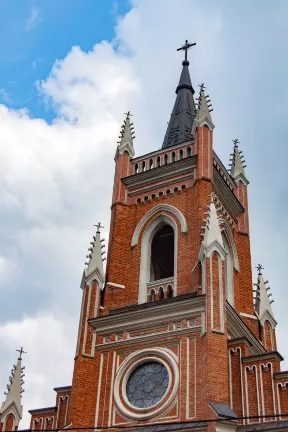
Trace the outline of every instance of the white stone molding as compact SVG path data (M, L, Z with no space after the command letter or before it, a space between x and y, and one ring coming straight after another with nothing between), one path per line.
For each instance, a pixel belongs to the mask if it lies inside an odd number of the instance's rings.
M126 288L125 285L115 283L111 282L106 282L106 286L108 285L114 287L124 289Z
M240 316L251 319L258 320L258 318L256 316L249 314L241 312L240 311Z
M251 416L250 415L249 408L248 382L248 378L247 377L248 373L255 372L256 380L256 387L257 407L258 415L260 418L260 409L259 390L259 386L258 373L257 366L255 365L250 366L246 366L245 369L245 393L246 405L246 409L247 417ZM247 424L250 424L259 423L259 421L252 421L251 422L249 418L247 420Z
M186 418L190 420L196 418L196 399L197 391L196 384L197 378L196 361L197 363L196 354L196 340L195 336L188 336L186 339L187 343L186 360L186 373L187 377L186 382ZM194 345L194 362L193 369L190 369L190 341L193 341ZM194 376L194 389L193 394L190 395L190 384L189 386L190 373L195 375ZM193 416L190 416L190 403L192 398L193 398L194 404L194 412Z
M175 207L167 204L158 204L145 214L141 220L140 220L135 229L132 238L131 243L131 247L135 247L138 243L140 234L144 226L150 218L159 213L163 211L170 213L175 216L178 220L180 224L182 234L188 232L188 227L187 222L185 217L181 211Z
M230 249L232 252L233 257L233 261L234 269L238 272L240 271L238 255L236 246L233 235L229 226L229 225L226 220L221 218L219 225L225 228L224 229L223 232L226 238L227 242L230 247Z
M173 228L174 232L174 279L173 296L177 296L177 272L178 250L178 228L177 224L174 219L170 216L165 214L159 214L146 228L142 236L141 249L140 268L139 287L138 304L147 302L147 283L150 282L151 251L152 240L156 233L163 225L168 224ZM140 221L135 230L133 235L133 237L138 226L143 220L147 215ZM158 213L158 210L154 214Z
M76 349L76 356L80 355L79 354L80 345L81 331L82 324L83 320L84 308L84 304L85 292L87 288L87 287L84 280L84 284L82 288L82 295L81 308L79 322L78 329L78 333Z
M112 414L113 402L113 385L111 385L110 393L109 410L108 423L108 427L111 427ZM113 355L112 372L111 379L111 383L115 382L114 381L115 371L116 357L116 353L114 350Z
M263 376L262 369L267 370L269 370L269 366L270 366L271 380L272 393L273 401L273 412L276 413L275 393L274 388L274 387L273 366L271 362L266 363L268 364L261 363L259 367L260 371L260 385L261 391L262 411L262 415L264 416L266 415L265 408L265 399L263 381ZM272 421L264 417L263 419L263 423ZM273 420L276 420L275 416ZM270 416L273 417L273 415Z
M174 356L170 350L158 348L147 348L133 353L124 360L117 373L114 385L114 400L119 410L126 416L131 419L138 420L146 420L155 417L165 410L172 402L176 396L179 384L179 368ZM137 408L130 404L126 394L126 387L128 379L132 372L139 366L148 361L155 361L161 363L167 368L169 379L168 387L163 398L169 393L168 397L164 402L161 400L155 405L148 409ZM123 398L124 404L122 401Z
M98 427L98 421L100 405L100 396L102 379L103 367L103 353L101 353L100 363L99 370L98 386L97 391L97 396L95 414L95 419L94 424L95 422L95 428Z
M230 392L229 390L230 398L230 404L232 411L233 409L233 395L232 374L232 366L231 357L236 354L239 353L239 368L240 372L241 392L242 413L243 418L244 416L245 418L245 410L244 397L243 382L242 365L241 361L242 353L241 347L237 347L234 349L229 349L229 355L228 359L229 363L229 382ZM245 421L244 419L244 423L245 425Z

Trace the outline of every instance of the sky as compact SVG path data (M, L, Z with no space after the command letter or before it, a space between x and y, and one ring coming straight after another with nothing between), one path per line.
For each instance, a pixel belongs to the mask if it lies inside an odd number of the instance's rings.
M213 106L214 148L227 167L233 139L238 137L247 165L246 173L249 180L249 208L253 267L260 263L264 266L263 276L269 280L274 301L273 308L277 323L278 350L288 359L286 298L287 246L288 231L287 194L288 190L287 167L288 64L286 42L288 38L287 1L247 0L156 0L113 1L87 0L0 0L0 309L0 389L5 390L10 369L16 360L16 349L23 345L27 353L24 358L26 369L23 418L21 428L29 426L28 409L54 405L55 401L53 387L71 384L81 297L80 283L88 247L94 233L93 224L101 221L105 228L103 234L107 241L116 144L125 111L132 110L136 138L134 144L137 156L160 148L175 98L175 90L180 76L182 55L175 50L187 39L198 44L189 52L191 78L195 88L204 81ZM286 360L281 369L288 368Z

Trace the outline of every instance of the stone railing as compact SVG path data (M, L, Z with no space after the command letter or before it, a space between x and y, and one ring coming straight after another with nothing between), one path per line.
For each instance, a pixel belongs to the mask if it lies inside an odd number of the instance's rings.
M173 297L174 293L174 278L173 276L168 278L162 279L147 283L147 301L154 301Z

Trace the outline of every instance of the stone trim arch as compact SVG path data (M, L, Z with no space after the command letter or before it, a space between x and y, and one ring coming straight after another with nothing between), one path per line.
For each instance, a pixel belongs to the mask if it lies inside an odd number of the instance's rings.
M143 228L147 222L151 217L155 215L159 212L164 211L173 214L178 220L180 224L182 234L188 232L188 227L187 222L185 217L181 211L175 207L167 204L159 204L148 211L138 223L134 231L131 242L131 247L135 247L138 243L140 234Z
M224 227L224 232L226 236L227 240L228 243L231 249L233 257L233 263L234 269L238 272L240 271L238 255L236 245L234 239L234 238L227 222L223 219L220 221L220 225Z
M160 213L150 222L144 231L142 238L141 245L140 268L139 285L138 304L145 303L147 300L147 283L150 279L150 272L151 250L151 243L154 236L157 231L158 231L161 224L165 224L169 225L173 228L174 232L174 279L173 296L177 295L177 273L178 251L178 228L177 224L175 220L172 216L165 214Z

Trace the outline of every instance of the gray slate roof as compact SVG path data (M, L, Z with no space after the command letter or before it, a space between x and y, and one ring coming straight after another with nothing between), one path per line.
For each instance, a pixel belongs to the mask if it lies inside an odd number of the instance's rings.
M230 406L224 403L220 403L210 402L209 403L211 407L215 412L219 418L221 418L226 417L224 418L238 419L237 415L234 412L230 407Z
M182 63L183 67L179 83L176 90L177 97L174 106L164 139L162 148L166 148L192 140L192 129L196 114L196 110L193 97L194 91L192 85L188 68L189 64L188 60L184 60Z
M173 423L169 423L158 425L149 425L141 427L137 427L133 429L128 429L129 432L163 432L168 431L172 432L176 431L183 430L183 431L188 430L200 428L206 428L208 424L205 422L200 422L195 421L197 422Z
M267 422L265 423L255 424L238 428L237 431L242 432L243 432L264 431L276 429L287 429L288 427L288 420L283 421Z

